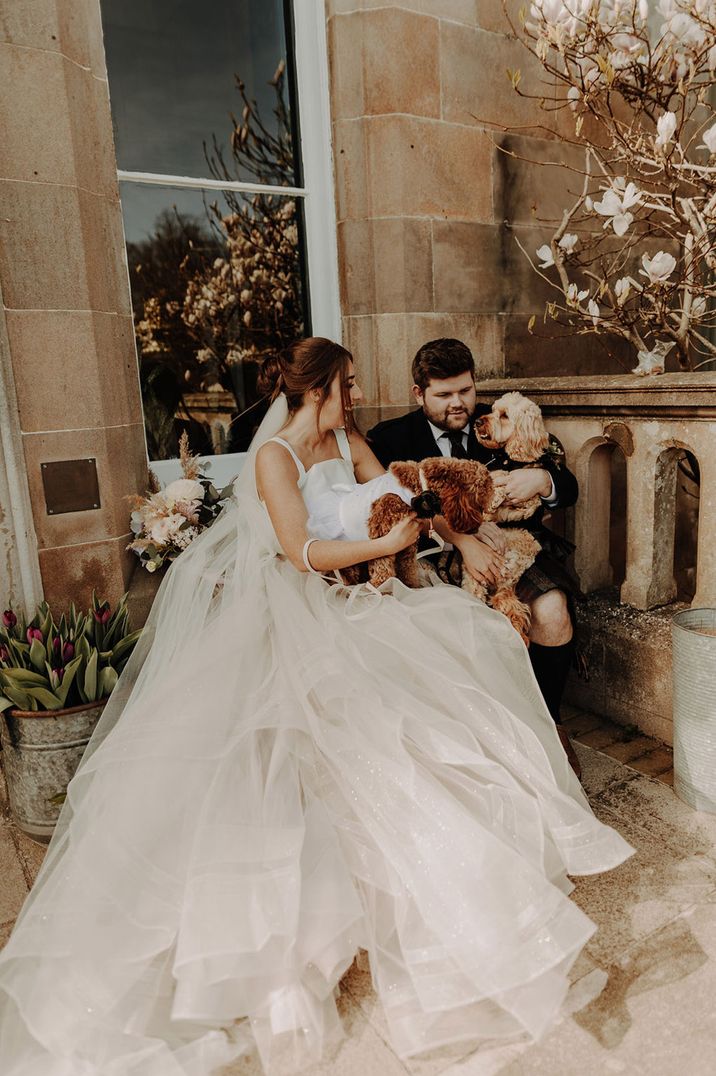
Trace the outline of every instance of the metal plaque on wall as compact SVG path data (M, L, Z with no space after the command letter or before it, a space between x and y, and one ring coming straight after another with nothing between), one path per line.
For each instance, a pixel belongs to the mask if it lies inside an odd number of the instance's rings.
M83 459L60 461L41 464L41 470L47 510L47 514L57 514L97 509L101 506L95 457Z

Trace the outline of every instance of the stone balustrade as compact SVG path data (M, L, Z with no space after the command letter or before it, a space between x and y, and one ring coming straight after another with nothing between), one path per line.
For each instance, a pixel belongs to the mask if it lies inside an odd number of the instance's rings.
M686 448L699 460L701 477L695 593L693 607L716 605L716 421L716 373L676 373L647 378L631 375L479 381L477 398L489 400L516 389L536 401L542 410L548 429L563 442L569 467L577 475L581 496L568 522L570 534L576 544L575 565L586 593L608 586L613 582L609 554L610 514L610 453L618 445L626 458L626 574L620 590L621 601L643 611L670 603L676 596L674 577L674 546L677 476L676 462Z

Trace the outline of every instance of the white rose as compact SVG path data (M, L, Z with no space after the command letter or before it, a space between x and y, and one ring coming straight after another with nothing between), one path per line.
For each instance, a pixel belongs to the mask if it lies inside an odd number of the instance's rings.
M174 481L167 486L163 491L164 498L167 504L171 505L179 501L185 501L190 502L195 501L202 502L204 495L204 490L200 482L195 480L182 478Z
M172 534L174 516L165 516L158 519L148 531L148 536L156 545L161 546L165 545L171 540Z

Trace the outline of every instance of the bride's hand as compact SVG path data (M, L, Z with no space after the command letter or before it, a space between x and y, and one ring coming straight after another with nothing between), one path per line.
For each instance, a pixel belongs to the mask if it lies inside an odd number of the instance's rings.
M392 555L401 551L417 541L421 531L421 523L413 512L411 514L398 522L378 541L381 543L383 555Z

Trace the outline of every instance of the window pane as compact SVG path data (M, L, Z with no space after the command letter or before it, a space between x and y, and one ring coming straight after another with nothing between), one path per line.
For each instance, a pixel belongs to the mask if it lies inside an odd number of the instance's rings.
M269 353L302 335L306 324L304 276L301 255L301 203L290 197L192 191L124 182L121 191L150 460L177 457L179 435L187 429L193 451L203 454L244 451L266 408L261 404L242 416L259 398L256 385L259 363Z
M186 176L300 185L292 147L298 143L292 135L291 72L286 70L287 41L283 0L213 0L209 3L182 0L101 0L102 16L118 165L120 169Z

